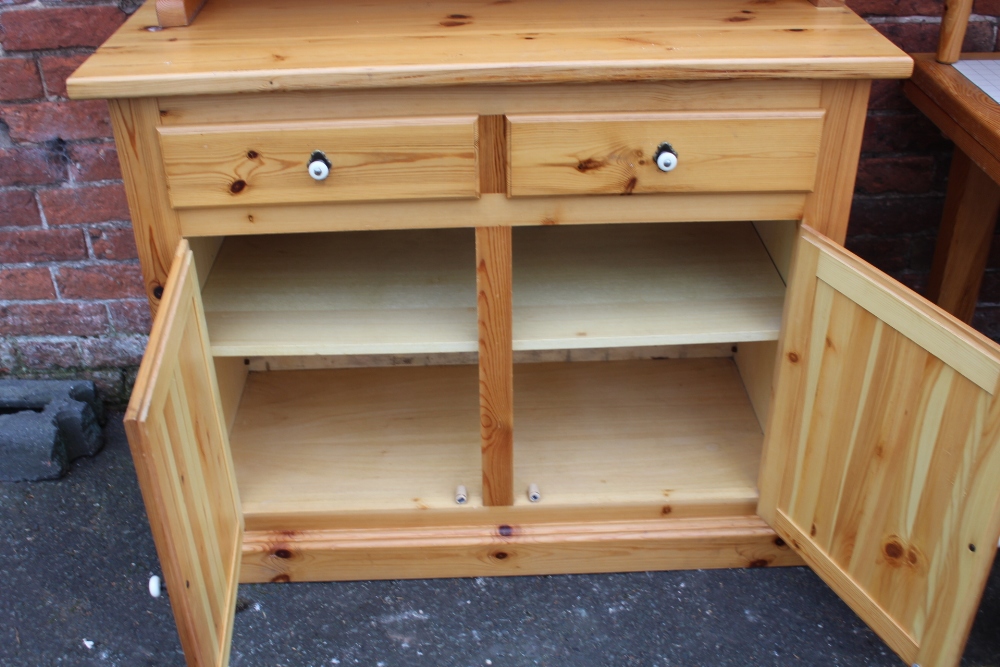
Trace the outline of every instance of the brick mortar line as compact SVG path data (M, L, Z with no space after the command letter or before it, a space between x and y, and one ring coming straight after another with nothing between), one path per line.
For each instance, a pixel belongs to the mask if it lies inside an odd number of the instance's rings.
M63 140L67 146L80 145L89 145L103 143L114 145L112 136L109 135L104 137L97 137ZM34 147L52 150L48 148L52 140L47 140L40 142L26 142L12 143L11 147L22 147L27 148ZM12 104L23 102L32 102L29 100L22 100L9 103Z
M135 257L119 259L99 259L101 258L87 259L52 260L17 262L0 262L0 267L5 268L26 268L51 266L57 268L61 267L78 268L109 266L125 264L138 266L141 262Z
M53 299L23 300L0 300L0 307L19 305L38 305L59 303L60 304L89 304L101 306L109 306L129 301L139 301L139 297L126 297L119 299L96 299L92 300L82 299Z
M19 186L15 185L11 186L0 186L0 193L8 192L27 191L31 191L36 193L63 190L82 190L91 187L106 187L120 185L125 185L121 179L107 179L99 181L77 181L70 183L68 180L56 183L44 184L36 184ZM107 221L95 221L95 224L99 222L109 222ZM74 224L88 224L86 223L71 223Z

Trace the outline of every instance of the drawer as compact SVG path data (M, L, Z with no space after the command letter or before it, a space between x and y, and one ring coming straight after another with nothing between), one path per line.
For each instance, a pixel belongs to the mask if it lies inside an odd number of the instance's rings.
M171 206L178 208L313 202L474 198L478 196L477 157L477 117L457 116L396 119L276 122L268 123L162 127L158 129ZM320 151L328 164L329 175L320 181L313 178L308 168L315 151Z
M808 192L814 188L824 115L823 109L809 110L694 112L616 114L518 115L508 116L509 194L513 196L695 192ZM676 165L670 172L661 171L657 164L657 152L669 150L676 154Z

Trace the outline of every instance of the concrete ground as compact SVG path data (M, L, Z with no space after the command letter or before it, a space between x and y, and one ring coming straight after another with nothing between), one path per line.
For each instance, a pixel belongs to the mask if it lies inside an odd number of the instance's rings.
M782 568L540 577L241 586L231 664L235 667L347 665L508 666L518 665L593 666L901 665L891 651L807 568ZM184 665L167 598L151 599L146 589L149 574L160 573L118 414L109 420L107 448L95 458L78 460L67 477L57 482L0 484L0 666L179 666ZM972 666L1000 666L1000 566L995 565L962 664Z

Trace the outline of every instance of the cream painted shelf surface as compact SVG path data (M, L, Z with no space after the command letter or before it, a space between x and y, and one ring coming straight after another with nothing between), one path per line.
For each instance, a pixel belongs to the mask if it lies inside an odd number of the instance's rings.
M757 496L756 483L763 436L736 367L731 358L532 364L514 366L515 486L519 490L537 482L546 504L602 505L620 503L681 503L754 501ZM528 503L523 495L514 502Z
M461 508L454 503L455 486L465 484L473 497L479 498L481 473L479 444L478 371L476 365L250 373L230 437L231 447L245 517L262 514L433 508Z
M751 223L682 223L655 225L558 226L516 228L513 232L514 350L556 349L758 341L778 339L785 286Z
M297 516L344 512L424 509L463 512L482 506L478 411L476 401L477 369L473 366L409 367L251 373L231 435L232 451L245 518L252 522L268 515ZM515 368L515 486L538 483L544 495L542 509L570 505L698 503L730 505L754 501L762 435L733 361L727 357L677 360L527 364ZM466 484L470 496L468 506L454 504L456 485ZM530 504L523 493L517 493L514 506Z
M205 286L204 299L213 355L226 356L464 353L477 351L475 263L473 231L459 229L242 237L227 238ZM777 339L785 286L750 222L704 224L616 225L528 228L514 230L513 263L514 347L515 351L758 341Z
M404 354L477 351L477 329L474 232L470 229L231 237L225 241L203 291L212 350L216 356L340 354Z

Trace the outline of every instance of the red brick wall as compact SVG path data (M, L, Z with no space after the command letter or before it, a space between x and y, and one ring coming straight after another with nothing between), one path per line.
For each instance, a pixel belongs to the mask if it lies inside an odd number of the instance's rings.
M876 82L873 87L846 247L920 292L926 284L942 210L953 145L903 96L899 82ZM936 48L943 2L939 0L849 0L847 4L907 52L934 52ZM973 325L1000 341L1000 245L995 238ZM999 51L1000 0L976 0L963 49L967 51Z
M112 400L125 397L144 345L149 323L117 160L104 103L66 100L65 77L124 20L136 1L0 0L0 371L0 375L71 374L93 377ZM925 283L942 208L951 146L901 95L899 83L876 83L865 136L848 246L876 265L918 289ZM849 0L849 4L906 51L933 51L937 41L941 0ZM976 326L1000 339L1000 244L996 244L977 313ZM966 50L996 51L1000 0L978 0L966 43Z

